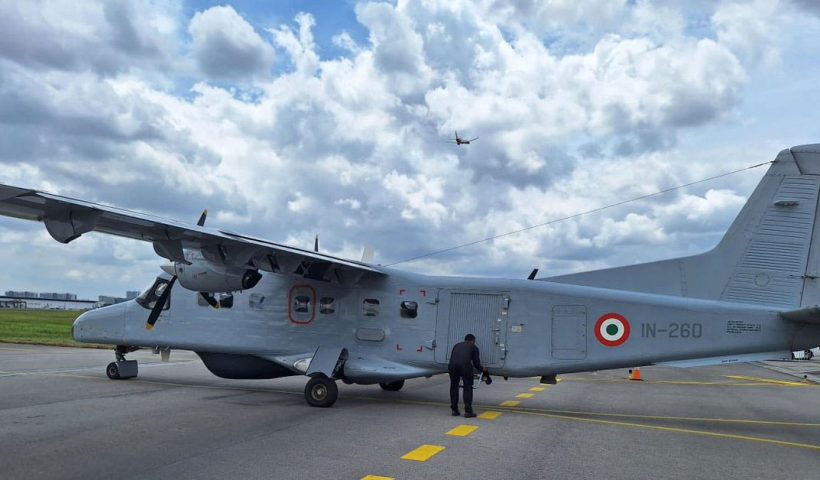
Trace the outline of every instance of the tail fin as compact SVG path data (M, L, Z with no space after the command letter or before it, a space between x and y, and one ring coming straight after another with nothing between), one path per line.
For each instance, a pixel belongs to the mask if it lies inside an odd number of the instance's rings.
M721 241L713 250L700 255L656 262L553 277L543 280L565 283L688 297L767 305L785 309L820 304L820 224L817 220L820 185L820 143L795 147L781 151Z

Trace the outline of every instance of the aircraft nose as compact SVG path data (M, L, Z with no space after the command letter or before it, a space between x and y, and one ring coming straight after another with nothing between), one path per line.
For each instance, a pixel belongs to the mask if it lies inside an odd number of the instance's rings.
M72 327L72 336L75 341L85 343L120 344L124 344L124 327L127 309L127 303L122 303L90 310L77 317Z

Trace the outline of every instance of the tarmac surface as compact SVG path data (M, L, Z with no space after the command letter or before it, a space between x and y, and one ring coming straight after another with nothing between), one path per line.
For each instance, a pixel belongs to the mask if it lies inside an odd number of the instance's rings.
M111 351L0 344L0 477L4 479L256 478L275 479L468 479L605 478L609 479L818 478L820 474L820 385L800 383L801 372L820 372L820 362L776 362L777 371L761 364L681 369L650 367L640 369L644 381L628 381L625 369L564 376L558 386L539 385L537 379L499 379L475 391L477 413L499 412L474 419L449 416L448 381L444 376L408 381L400 392L384 392L377 386L340 385L340 398L332 409L309 408L303 400L304 377L252 381L226 380L212 376L193 353L173 351L167 364L147 350L128 355L141 362L138 379L109 381L103 369L114 358ZM419 459L434 453L424 461L401 459L425 444Z

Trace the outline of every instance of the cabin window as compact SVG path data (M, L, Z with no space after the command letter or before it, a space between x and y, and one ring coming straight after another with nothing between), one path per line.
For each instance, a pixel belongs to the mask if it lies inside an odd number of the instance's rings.
M379 314L380 306L380 302L378 299L368 298L363 300L362 309L363 307L363 316L376 316Z
M154 283L139 296L136 298L136 302L142 307L150 310L154 308L156 302L168 286L169 280L158 276ZM170 295L165 303L163 310L168 310L170 307Z
M319 312L322 314L333 314L336 309L335 299L332 297L321 297L319 304Z
M316 293L313 287L306 285L298 285L291 288L289 295L289 318L291 322L301 324L309 323L314 319L316 307Z
M400 305L400 313L402 318L417 318L418 303L414 301L402 301Z
M311 297L304 295L299 295L295 297L293 305L293 311L299 313L309 313L311 308Z

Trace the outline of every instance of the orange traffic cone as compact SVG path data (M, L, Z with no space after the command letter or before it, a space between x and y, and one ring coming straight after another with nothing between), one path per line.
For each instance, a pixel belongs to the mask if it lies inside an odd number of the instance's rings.
M640 370L640 368L635 368L634 370L632 369L629 370L629 380L638 381L642 381Z

